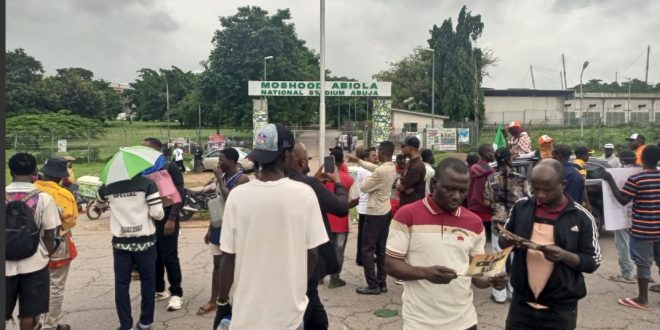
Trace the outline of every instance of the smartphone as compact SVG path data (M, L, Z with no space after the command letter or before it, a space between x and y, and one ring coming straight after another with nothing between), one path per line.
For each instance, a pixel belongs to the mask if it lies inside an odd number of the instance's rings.
M331 155L329 156L324 157L324 172L327 173L334 173L335 169L335 161L334 156Z

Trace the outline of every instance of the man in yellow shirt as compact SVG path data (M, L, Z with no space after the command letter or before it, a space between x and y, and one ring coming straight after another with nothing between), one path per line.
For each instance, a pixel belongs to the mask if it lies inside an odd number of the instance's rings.
M588 162L590 155L589 150L587 147L581 146L576 148L574 152L576 158L573 162L573 164L578 170L585 179L587 175L586 164Z
M69 270L70 262L77 255L71 236L71 228L75 226L78 215L78 208L74 195L68 190L60 186L62 179L68 177L67 162L64 158L58 157L54 157L47 160L46 164L41 169L41 175L39 180L35 182L35 186L40 190L50 195L55 201L60 212L61 224L59 235L60 244L58 249L51 255L51 259L49 263L50 277L50 290L49 313L46 315L44 329L68 330L71 326L64 324L57 324L58 320L61 316L63 297L65 285Z
M645 142L645 137L641 134L635 133L630 136L630 137L626 139L629 143L629 145L630 149L634 151L636 155L636 164L642 166L642 156L641 158L642 153L646 147Z

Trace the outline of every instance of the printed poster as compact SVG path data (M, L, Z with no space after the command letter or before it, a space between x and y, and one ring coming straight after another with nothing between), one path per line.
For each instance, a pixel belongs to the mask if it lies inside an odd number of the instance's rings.
M457 151L457 128L444 128L442 129L438 129L438 137L437 135L438 142L438 146L437 150L446 151Z
M465 144L469 144L470 142L470 129L468 128L460 128L457 130L458 134L458 143Z
M604 229L610 231L622 229L626 229L631 227L631 208L632 202L625 206L622 206L614 196L608 183L603 180L598 180L601 181L603 194L603 205ZM619 189L621 189L629 176L640 172L642 168L611 168L606 170L611 173Z
M65 139L59 139L57 142L58 153L59 152L67 152L67 140Z
M498 253L491 253L482 255L478 255L473 257L467 272L464 276L477 277L492 277L500 274L505 271L505 267L508 256L514 247L511 246Z

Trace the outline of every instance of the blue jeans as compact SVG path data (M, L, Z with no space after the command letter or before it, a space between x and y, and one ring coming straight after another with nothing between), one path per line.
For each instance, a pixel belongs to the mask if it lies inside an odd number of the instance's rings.
M618 255L618 261L621 273L624 277L629 279L634 277L635 269L635 265L631 258L630 239L630 235L627 229L621 229L613 231L615 240L616 247Z
M133 319L131 313L131 302L129 290L131 279L131 273L135 264L140 275L141 297L141 307L139 323L144 326L150 326L153 322L154 317L155 295L155 270L157 254L155 245L144 251L134 252L117 249L113 249L115 280L115 302L118 316L122 330L133 329Z
M651 275L651 269L654 259L656 263L660 268L660 241L655 241L641 240L631 237L630 244L632 257L636 264L637 268L637 279L650 279Z

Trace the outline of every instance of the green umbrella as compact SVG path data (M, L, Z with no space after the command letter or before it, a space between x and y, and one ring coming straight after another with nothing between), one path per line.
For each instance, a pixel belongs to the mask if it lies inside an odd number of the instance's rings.
M153 166L162 155L162 153L149 147L139 146L121 148L105 166L99 179L107 185L112 183L131 179L145 170Z

